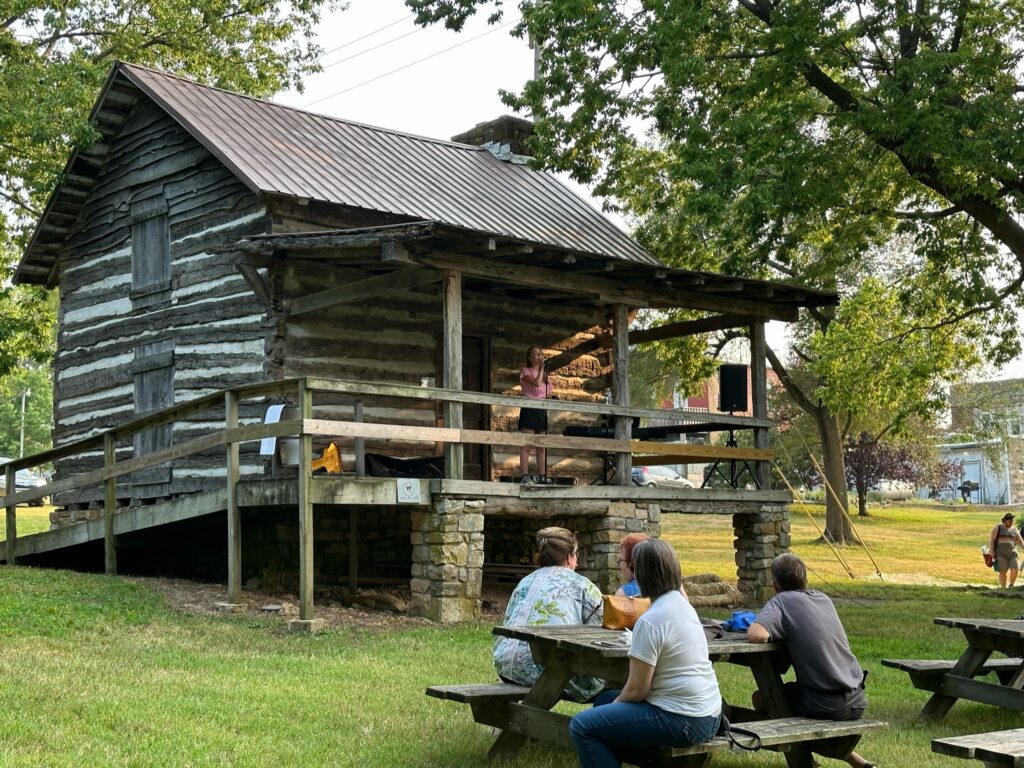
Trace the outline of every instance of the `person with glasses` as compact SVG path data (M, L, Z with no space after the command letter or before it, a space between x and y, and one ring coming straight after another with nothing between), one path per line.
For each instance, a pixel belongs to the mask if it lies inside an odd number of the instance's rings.
M536 534L538 569L523 578L512 593L502 622L502 626L520 626L590 624L601 625L603 616L602 596L598 587L585 577L577 573L578 547L574 533L561 527L546 527ZM499 677L506 682L532 687L542 672L542 667L534 662L528 642L499 636L494 643L493 658ZM565 698L578 702L591 701L604 687L604 681L594 677L576 676L571 679L563 694Z
M648 539L647 533L630 533L624 537L620 543L618 563L619 572L622 585L616 592L616 596L636 597L641 595L640 589L635 578L632 559L633 551L637 544Z

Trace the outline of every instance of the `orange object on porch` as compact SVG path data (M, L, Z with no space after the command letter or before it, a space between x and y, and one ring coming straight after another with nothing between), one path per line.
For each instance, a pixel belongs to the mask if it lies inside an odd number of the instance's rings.
M312 461L312 472L315 473L320 469L332 474L337 474L341 472L341 462L339 449L335 441L331 441L325 448L320 457Z

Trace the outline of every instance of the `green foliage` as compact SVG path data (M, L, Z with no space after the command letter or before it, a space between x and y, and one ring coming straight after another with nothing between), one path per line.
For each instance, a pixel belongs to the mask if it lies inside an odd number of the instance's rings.
M977 340L985 332L979 321L969 320L949 325L942 325L943 310L941 306L908 308L895 289L880 279L872 277L864 280L853 293L843 300L833 320L823 329L815 330L806 341L808 367L818 383L814 395L835 413L849 416L854 432L889 433L899 436L914 419L932 419L945 407L947 385L981 363Z
M52 402L52 387L49 368L44 366L23 368L0 380L0 455L18 458L20 445L22 392L27 390L31 392L25 399L25 456L38 453L52 448L51 436L53 407Z
M715 372L717 362L707 355L708 339L706 333L665 341L648 343L632 347L630 353L630 378L631 402L636 407L658 408L665 399L677 393L688 395L700 394L704 381ZM634 328L646 328L694 318L694 313L681 312L669 313L657 311L641 312L633 326Z
M24 3L0 0L0 169L0 276L17 261L72 149L95 138L88 120L90 109L114 61L121 60L155 67L221 87L264 97L290 85L300 89L303 75L317 69L320 49L309 42L322 8L335 8L336 0L197 0L146 0L140 3L85 1L70 4L61 2ZM50 315L43 311L45 302L36 289L4 288L0 293L0 376L25 359L40 360L50 353L38 343L49 338Z
M640 238L668 263L756 276L779 272L818 287L842 289L865 275L865 255L899 235L911 242L919 270L966 310L993 310L988 327L993 360L1004 360L1020 345L1013 322L1024 274L1024 228L1017 224L1024 199L1024 147L1019 140L1024 108L1019 95L1024 44L1024 2L939 0L919 6L884 2L768 2L644 3L549 0L522 4L518 32L539 47L539 75L519 94L505 94L508 105L531 112L539 130L533 150L539 162L590 182L641 218ZM508 11L503 0L406 0L422 24L440 21L457 30L479 8L493 8L492 23ZM650 129L646 138L638 136L638 122Z

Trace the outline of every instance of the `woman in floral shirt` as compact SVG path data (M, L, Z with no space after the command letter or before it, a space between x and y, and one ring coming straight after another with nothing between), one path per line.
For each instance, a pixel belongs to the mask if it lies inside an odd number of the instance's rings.
M503 622L503 626L520 626L586 624L602 624L602 599L600 590L586 578L575 572L577 564L577 542L572 532L560 527L547 527L537 532L538 563L541 567L524 578L516 587L510 599ZM543 668L534 662L528 644L524 641L499 637L495 643L493 657L498 674L504 681L529 686L539 678ZM591 700L604 688L604 682L598 678L574 676L567 686L563 696L573 701L584 702Z

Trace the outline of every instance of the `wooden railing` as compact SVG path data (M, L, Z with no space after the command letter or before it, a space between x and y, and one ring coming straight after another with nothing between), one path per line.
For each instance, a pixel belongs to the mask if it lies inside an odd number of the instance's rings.
M527 407L593 416L608 416L629 424L635 418L670 418L682 423L703 423L709 420L708 412L631 408L612 404L546 400L380 382L300 378L235 387L163 409L104 432L5 464L7 564L15 563L16 505L59 493L104 484L104 556L106 573L116 573L116 553L113 524L116 505L116 479L137 471L224 446L228 523L228 601L238 602L241 590L241 524L236 492L240 474L239 443L270 438L294 437L299 440L298 501L300 516L300 617L310 618L312 607L312 504L310 494L313 437L318 436L352 438L355 444L357 474L362 474L365 439L396 439L462 446L467 443L514 448L526 446L617 454L620 484L631 484L630 458L634 453L673 459L682 463L720 458L764 462L772 458L769 450L633 440L618 438L572 437L456 428L367 423L362 420L362 398L396 398L448 403L459 409L465 404ZM173 422L224 405L224 428L172 447L117 462L116 444L146 430ZM17 470L73 456L103 447L104 467L17 493L15 479ZM239 402L244 400L293 396L299 418L239 427ZM352 421L313 419L313 396L316 392L349 395L354 399ZM772 425L769 420L716 414L710 417L717 426L766 432ZM456 461L446 464L446 476L460 480L462 473L461 450L449 453Z

